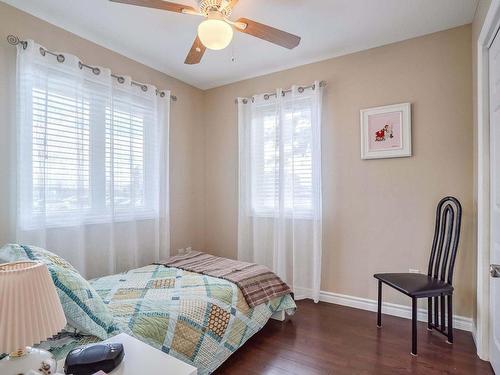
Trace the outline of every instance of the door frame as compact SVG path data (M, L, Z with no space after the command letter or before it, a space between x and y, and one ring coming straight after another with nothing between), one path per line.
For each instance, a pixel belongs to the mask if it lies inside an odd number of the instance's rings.
M473 327L473 333L479 357L484 360L489 360L490 316L490 277L489 273L490 257L490 134L489 111L489 59L488 50L500 27L500 0L492 0L479 36L476 47L477 59L477 141L476 153L477 187L475 199L477 200L477 236L476 240L477 254L477 305L475 327Z

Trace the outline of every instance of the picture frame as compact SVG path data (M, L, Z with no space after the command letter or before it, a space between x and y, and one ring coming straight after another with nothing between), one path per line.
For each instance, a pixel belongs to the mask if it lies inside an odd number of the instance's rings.
M361 159L373 159L407 157L412 156L411 133L411 103L401 103L397 104L369 108L360 110L361 146Z

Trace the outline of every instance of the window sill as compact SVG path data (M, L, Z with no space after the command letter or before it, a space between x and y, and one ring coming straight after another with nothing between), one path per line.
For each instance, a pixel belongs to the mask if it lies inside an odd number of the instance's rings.
M295 214L287 212L282 216L278 215L274 213L266 212L256 212L254 211L249 215L250 217L260 219L258 218L267 219L278 219L282 217L289 220L304 220L313 221L314 219L313 215L312 214L302 213L297 213Z
M56 217L52 216L43 217L39 216L35 216L27 220L21 221L21 228L25 231L30 231L39 230L40 228L53 229L75 228L81 226L104 225L127 223L137 221L158 220L159 216L157 212L145 210L134 214L120 213L115 213L113 216L109 215L90 215L79 218L73 218L71 213L64 214Z

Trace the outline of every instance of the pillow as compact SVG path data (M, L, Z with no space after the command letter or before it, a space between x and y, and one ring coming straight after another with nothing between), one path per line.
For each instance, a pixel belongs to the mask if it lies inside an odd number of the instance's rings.
M100 296L90 284L75 270L71 264L55 254L38 247L14 244L9 244L0 249L0 263L5 262L12 262L22 260L30 260L42 262L46 264L50 272L63 308L68 324L77 329L80 333L93 335L101 339L106 339L116 328L113 323L113 318Z

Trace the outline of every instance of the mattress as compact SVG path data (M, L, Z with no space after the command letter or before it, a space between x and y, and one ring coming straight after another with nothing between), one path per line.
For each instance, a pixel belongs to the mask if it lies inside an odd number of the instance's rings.
M230 281L159 265L150 265L123 273L91 280L91 284L101 296L112 314L117 328L116 333L124 332L187 363L197 367L200 375L211 373L252 336L261 329L275 312L284 311L291 315L297 307L290 295L281 296L253 308L249 307L238 287ZM63 358L73 347L100 341L96 338L91 336L66 335L40 344L51 351L58 359Z

